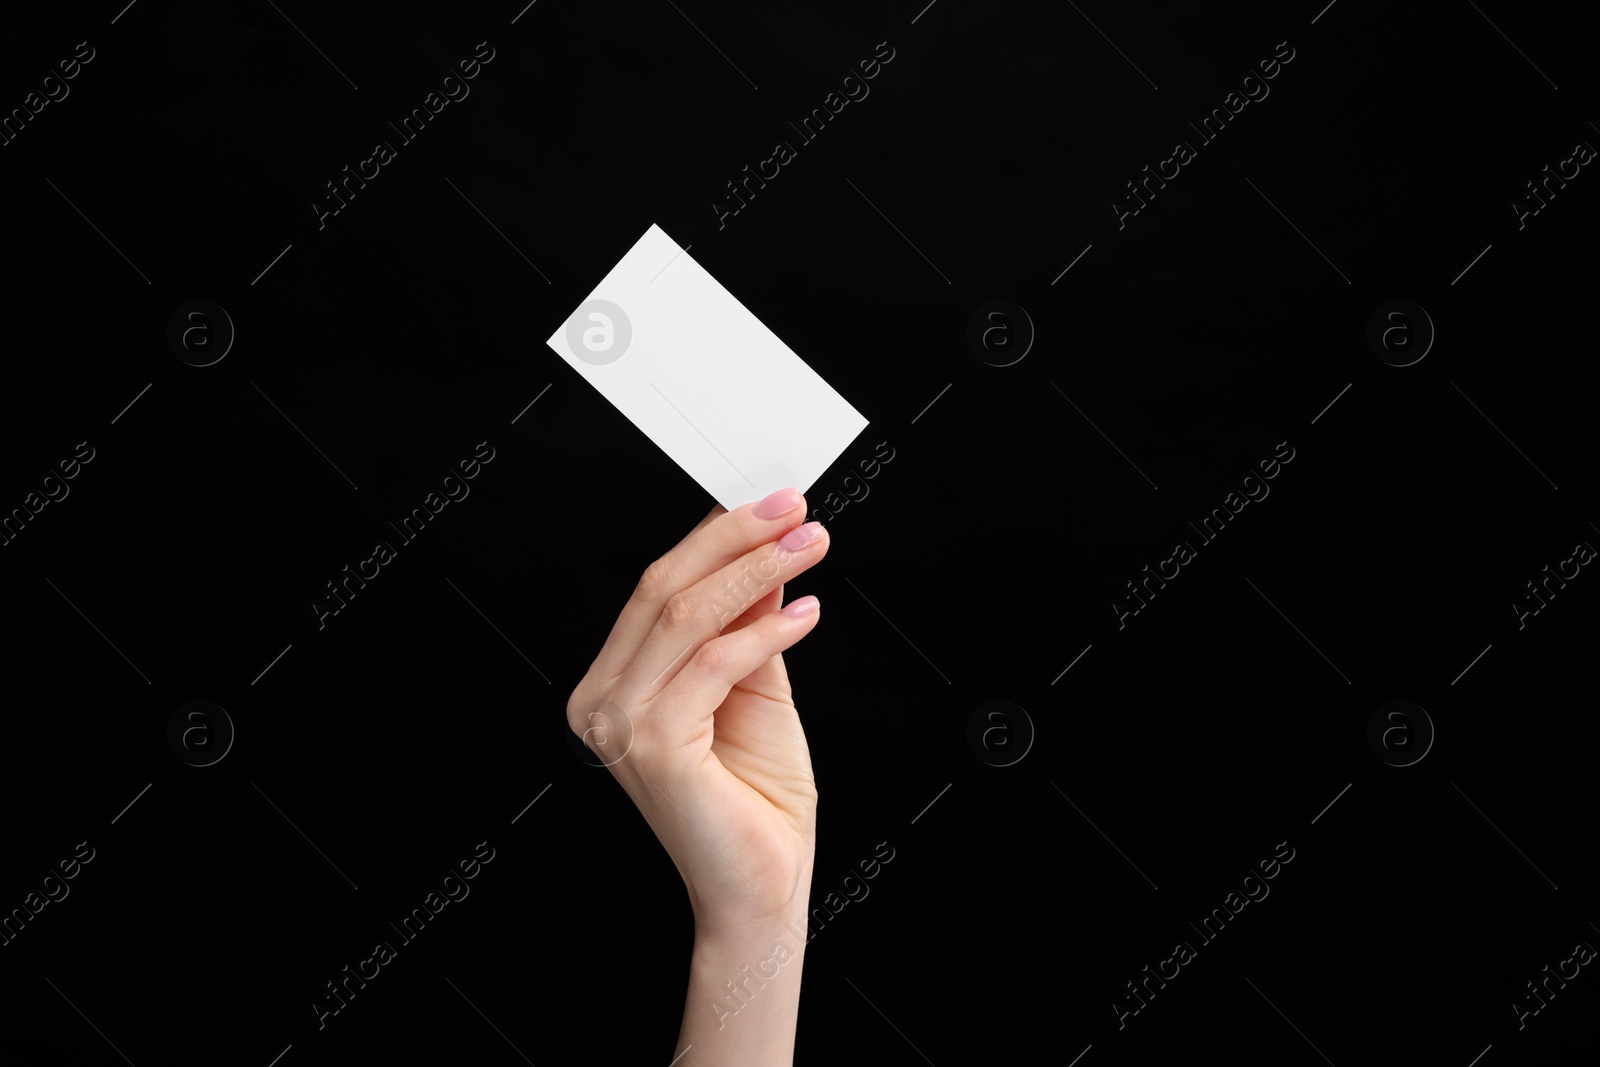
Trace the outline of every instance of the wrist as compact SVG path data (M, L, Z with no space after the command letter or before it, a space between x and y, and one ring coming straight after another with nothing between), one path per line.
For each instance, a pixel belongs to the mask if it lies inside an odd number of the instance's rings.
M695 954L725 958L736 956L752 959L772 955L774 944L781 943L797 954L803 951L809 939L808 914L804 900L786 912L758 916L723 917L714 923L696 920L693 942Z
M807 855L801 866L792 892L787 900L764 905L740 904L713 904L690 895L694 919L696 944L744 946L770 939L773 935L793 929L800 931L798 948L803 948L815 858Z
M780 1067L792 1065L805 949L808 938L803 898L781 922L777 915L748 916L707 929L697 924L690 964L690 980L679 1047L694 1046L684 1067Z
M730 1025L743 1032L766 1032L769 1038L775 1035L771 1028L780 1021L789 1029L791 1045L806 947L809 935L802 906L780 922L777 916L745 917L738 923L721 925L713 930L697 927L690 961L691 989L701 991L719 1035Z

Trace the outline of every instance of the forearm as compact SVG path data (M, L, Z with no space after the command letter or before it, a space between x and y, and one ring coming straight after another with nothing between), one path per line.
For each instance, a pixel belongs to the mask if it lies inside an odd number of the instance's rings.
M684 1054L674 1067L787 1067L793 1063L803 962L807 938L808 891L781 916L768 921L709 931L697 926L683 1023L675 1053ZM803 883L809 889L809 871Z

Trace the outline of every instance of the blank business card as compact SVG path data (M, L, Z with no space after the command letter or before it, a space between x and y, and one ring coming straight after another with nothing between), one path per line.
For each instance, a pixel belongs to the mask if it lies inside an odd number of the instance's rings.
M791 484L805 493L869 422L659 227L653 224L546 342L729 511Z

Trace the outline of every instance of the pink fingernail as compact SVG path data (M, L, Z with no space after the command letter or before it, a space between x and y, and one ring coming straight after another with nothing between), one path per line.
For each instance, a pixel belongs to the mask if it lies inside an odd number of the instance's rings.
M762 520L773 520L787 514L800 504L800 495L797 489L791 487L779 490L769 495L759 502L752 511L755 517Z
M783 614L792 618L799 618L816 610L820 604L817 596L809 595L798 599L781 609Z
M823 525L817 521L811 521L791 531L779 541L780 547L790 552L794 552L815 540L820 534Z

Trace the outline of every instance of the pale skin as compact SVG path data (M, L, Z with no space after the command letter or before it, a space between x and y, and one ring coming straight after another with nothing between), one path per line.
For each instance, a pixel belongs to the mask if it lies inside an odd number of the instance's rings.
M687 536L646 570L599 653L567 703L568 724L608 767L642 813L675 864L686 886L696 925L688 990L675 1067L772 1067L792 1065L815 848L817 794L809 753L781 655L819 624L815 597L803 597L784 609L783 584L822 560L830 538L820 523L803 524L804 496L791 488L730 512L718 504ZM778 542L792 531L816 535L802 547Z

